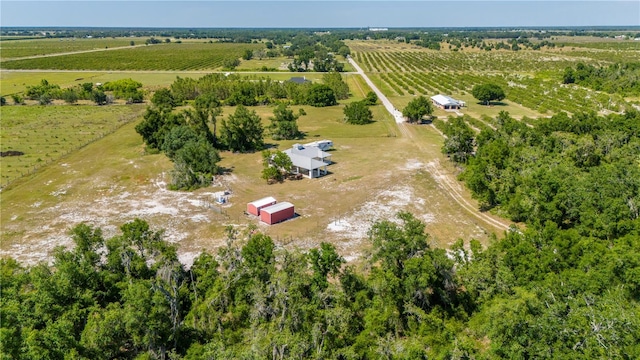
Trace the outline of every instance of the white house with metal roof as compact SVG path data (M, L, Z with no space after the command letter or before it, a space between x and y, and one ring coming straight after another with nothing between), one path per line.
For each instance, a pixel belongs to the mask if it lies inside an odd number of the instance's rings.
M327 174L327 166L331 164L331 154L326 152L315 146L306 146L299 144L294 144L291 148L284 151L290 158L293 165L292 172L312 178L319 177Z
M451 98L451 97L440 94L431 97L433 104L445 110L450 110L459 109L465 106L465 102Z

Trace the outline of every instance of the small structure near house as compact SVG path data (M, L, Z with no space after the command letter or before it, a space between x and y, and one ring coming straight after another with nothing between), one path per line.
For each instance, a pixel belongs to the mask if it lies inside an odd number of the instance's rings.
M437 95L433 96L432 95L431 99L434 105L439 107L445 110L456 110L461 108L465 106L465 102L451 98L451 97L440 94Z
M273 205L277 202L275 198L271 197L266 197L261 199L251 202L247 204L247 211L248 213L256 216L260 216L260 213L262 209Z
M268 225L272 225L292 218L295 216L295 212L294 205L288 202L282 202L274 205L262 208L260 212L260 220Z
M304 147L316 147L323 151L329 150L333 146L333 142L330 140L320 140L318 141L313 142L305 144L304 143Z
M284 151L284 153L288 155L292 162L292 172L296 174L301 174L310 178L320 177L327 174L327 166L331 164L331 159L330 161L331 154L323 151L318 147L310 146L307 147L300 144L294 144L291 148Z

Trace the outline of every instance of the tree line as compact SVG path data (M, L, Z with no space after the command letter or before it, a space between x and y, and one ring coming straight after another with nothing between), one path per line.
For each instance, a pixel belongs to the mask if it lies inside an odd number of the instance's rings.
M334 246L323 242L305 253L281 248L272 239L250 227L245 232L228 226L225 244L214 253L202 252L188 269L178 261L176 245L166 241L161 230L152 229L144 220L136 219L121 226L120 234L105 240L100 229L82 223L71 230L74 249L56 248L52 263L26 267L9 258L0 259L0 274L3 287L0 332L3 358L20 359L353 359L428 359L546 358L550 359L635 358L640 355L639 310L640 283L637 274L640 269L640 251L636 236L624 236L606 243L548 223L542 227L508 231L502 241L493 240L485 250L477 241L458 240L449 251L432 247L424 224L409 213L399 213L396 219L375 221L369 232L371 252L360 259L361 266L347 265Z
M38 85L28 86L24 95L28 99L37 101L41 105L46 105L51 104L53 100L62 100L69 104L75 104L79 100L88 100L93 101L98 105L105 105L111 103L116 99L122 99L130 103L140 103L144 101L144 93L142 89L142 84L131 79L122 79L101 84L94 84L90 82L86 82L75 86L63 89L59 85L50 83L47 79L42 79ZM18 94L12 94L11 97L15 105L22 105L25 103L23 95Z
M573 84L573 83L599 91L603 91L611 94L616 93L624 96L640 94L640 62L618 63L612 64L606 67L598 67L580 62L574 67L567 67L564 72L562 80L563 84Z

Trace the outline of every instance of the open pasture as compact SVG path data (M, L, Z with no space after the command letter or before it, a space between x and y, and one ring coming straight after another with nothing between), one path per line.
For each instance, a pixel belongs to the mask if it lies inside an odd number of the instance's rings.
M2 126L0 130L0 148L2 152L11 151L21 151L24 155L3 157L0 166L1 179L0 183L2 187L24 176L28 175L89 143L101 138L114 131L125 123L135 120L143 111L144 105L133 105L121 106L117 105L107 106L84 105L38 106L5 106L1 108Z
M51 38L47 39L31 39L7 41L0 42L0 55L2 60L25 57L46 55L98 49L129 46L131 41L138 45L144 44L146 38Z
M235 59L240 58L245 49L254 49L264 46L259 44L205 43L189 43L169 43L119 49L111 51L102 51L59 56L28 59L2 62L2 69L44 69L67 70L154 70L213 70L221 67L226 59Z
M411 140L396 135L397 125L380 104L373 108L375 122L365 126L348 125L342 122L343 105L326 108L302 106L307 114L299 119L299 127L306 135L305 139L297 141L275 141L265 138L269 146L283 150L297 142L305 142L328 138L334 141L330 174L320 179L306 179L269 185L260 177L262 162L261 153L245 154L222 152L221 166L231 172L218 178L213 186L192 192L178 192L165 190L172 164L163 154L145 155L141 137L134 131L134 122L118 128L114 133L87 145L52 163L1 192L3 207L0 235L3 239L2 254L8 254L29 262L45 259L54 246L70 244L67 229L83 221L102 227L107 237L115 234L117 226L136 217L142 217L158 228L165 228L168 240L179 243L181 258L187 263L203 248L211 249L224 244L224 226L257 224L260 230L272 236L279 245L305 249L316 246L322 241L333 242L348 259L354 259L369 248L366 231L374 221L393 217L400 210L412 211L425 221L434 245L446 246L460 237L487 241L488 233L496 231L457 206L429 173L430 164L447 161L440 152L441 140L436 132L428 126L421 129L430 140L430 144L418 147ZM269 195L295 203L298 218L271 227L259 224L256 220L243 214L247 202ZM213 192L231 189L230 202L223 206L215 204ZM251 107L262 117L264 125L268 125L273 107ZM369 90L351 78L352 93L360 97ZM223 119L234 110L225 106ZM40 108L49 111L58 111L51 106ZM95 111L111 107L91 107Z

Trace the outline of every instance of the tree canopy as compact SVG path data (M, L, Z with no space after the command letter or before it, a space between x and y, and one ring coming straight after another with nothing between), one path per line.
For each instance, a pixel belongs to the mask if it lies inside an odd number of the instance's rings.
M336 97L334 91L328 85L322 84L315 84L310 87L307 96L307 104L315 107L319 107L332 106L337 104Z
M344 111L345 122L351 124L362 125L370 123L373 121L373 114L364 101L358 101L345 105Z
M290 140L299 138L303 135L298 129L297 120L304 111L302 111L296 114L289 108L287 104L281 103L274 110L274 116L270 118L271 122L269 129L272 139L277 140Z
M472 89L472 95L478 100L488 105L489 105L491 101L499 101L505 99L505 94L503 89L498 85L490 83L483 84L475 85Z
M239 152L252 152L257 150L261 150L264 146L263 134L264 130L262 126L260 116L254 110L250 110L240 104L236 109L234 113L229 115L227 120L222 120L220 132L220 140L228 150Z
M429 115L433 113L433 106L430 100L423 96L418 96L409 102L402 112L403 116L407 118L409 123L420 122L425 115Z

